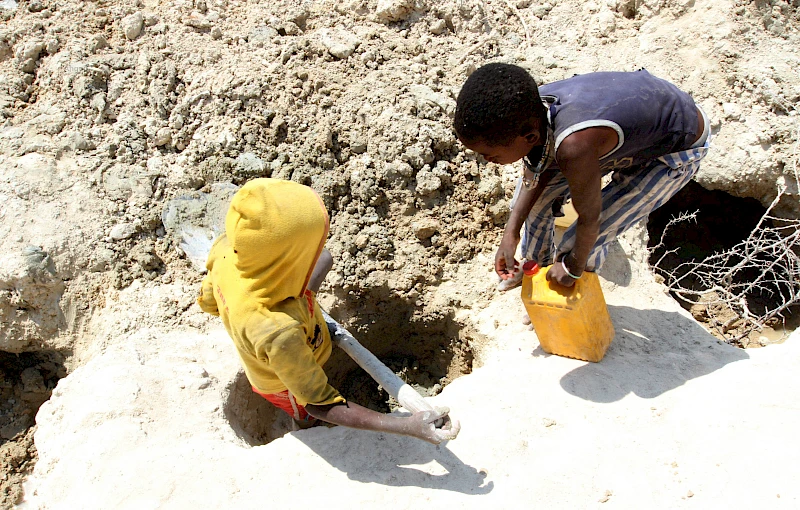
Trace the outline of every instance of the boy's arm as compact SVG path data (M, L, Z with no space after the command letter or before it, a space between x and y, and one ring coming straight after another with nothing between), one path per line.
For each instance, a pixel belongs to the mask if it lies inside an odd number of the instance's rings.
M336 389L330 386L325 372L316 361L310 348L306 345L304 336L298 331L289 331L275 338L264 350L272 368L281 381L313 417L332 423L355 428L393 433L415 437L436 444L444 440L455 438L459 431L452 423L447 415L449 410L441 408L434 412L420 412L406 418L382 414L352 403L346 402ZM440 418L444 418L444 425L437 429L433 423ZM321 404L309 404L316 401Z
M603 127L599 128L589 128L569 135L561 144L558 150L557 157L562 172L568 182L573 205L578 215L576 226L576 240L571 252L564 258L564 264L572 275L579 276L583 273L590 254L599 235L602 204L601 186L602 174L599 162L600 157L606 154L616 145L618 138L616 133L613 129ZM555 263L548 272L547 277L563 286L574 286L575 279L566 272L561 263Z
M551 179L555 172L551 170L547 170L542 173L536 186L531 189L527 189L523 186L508 219L495 259L495 269L498 275L503 279L511 278L515 272L515 253L520 240L520 231L525 220L536 202L542 194L545 187ZM532 172L524 168L525 178L530 179L534 177Z
M435 444L455 438L459 432L458 427L454 428L448 416L449 408L438 408L434 411L424 411L416 413L409 417L400 417L376 412L351 402L320 406L311 404L305 406L306 410L314 417L333 424L359 429L385 432L413 437ZM434 422L441 418L445 420L442 428L435 428Z

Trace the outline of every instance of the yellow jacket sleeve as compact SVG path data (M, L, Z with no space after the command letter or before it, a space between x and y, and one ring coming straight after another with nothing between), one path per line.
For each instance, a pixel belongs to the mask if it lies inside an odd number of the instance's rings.
M204 312L217 316L219 316L218 306L213 291L213 282L210 273L203 279L199 297L197 299L197 303Z
M313 352L306 342L306 338L301 328L297 327L284 331L260 349L269 360L270 366L281 381L294 396L298 404L326 405L346 401L339 392L328 384L328 378L321 366L316 362Z

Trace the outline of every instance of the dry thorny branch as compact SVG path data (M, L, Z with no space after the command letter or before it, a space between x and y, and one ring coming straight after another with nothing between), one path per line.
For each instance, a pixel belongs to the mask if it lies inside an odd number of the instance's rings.
M711 326L723 338L732 343L746 346L748 336L778 321L785 323L786 315L800 306L800 220L775 217L772 211L787 192L787 185L781 185L777 195L747 239L726 251L713 254L700 261L685 262L670 271L659 266L666 256L676 250L666 251L654 265L654 269L665 278L665 284L674 296L688 303L697 303L704 307ZM680 221L696 220L696 213L686 213L669 221L659 244L651 250L663 248L666 230ZM797 147L800 140L800 127L795 139L792 167L796 190L799 186Z

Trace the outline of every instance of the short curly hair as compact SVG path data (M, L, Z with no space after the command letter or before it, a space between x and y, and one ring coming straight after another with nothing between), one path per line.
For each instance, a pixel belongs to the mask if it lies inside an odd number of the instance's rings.
M508 146L516 137L529 133L541 125L541 121L546 119L546 110L541 100L536 82L526 70L518 66L500 63L490 63L479 68L470 75L464 84L458 96L454 120L454 127L459 138L467 142L483 142L491 146Z

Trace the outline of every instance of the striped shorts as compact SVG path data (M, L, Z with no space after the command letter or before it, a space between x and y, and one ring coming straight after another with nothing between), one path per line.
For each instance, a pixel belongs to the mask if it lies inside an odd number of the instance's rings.
M709 150L710 135L690 149L665 155L636 170L627 169L614 171L611 181L602 189L602 209L600 219L600 233L588 260L586 270L595 271L601 267L608 253L609 246L618 236L666 202L690 181L699 169L701 161ZM550 265L563 254L569 252L575 244L576 223L572 224L565 233L558 247L555 246L555 217L553 204L558 200L562 204L570 198L568 183L560 171L550 181L539 199L534 205L525 221L522 233L522 258L538 262L540 266ZM511 206L515 204L522 185L520 177Z

